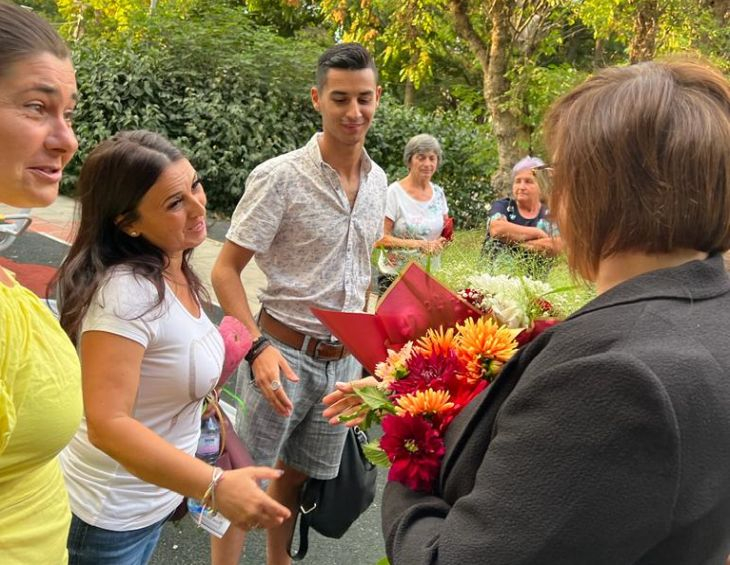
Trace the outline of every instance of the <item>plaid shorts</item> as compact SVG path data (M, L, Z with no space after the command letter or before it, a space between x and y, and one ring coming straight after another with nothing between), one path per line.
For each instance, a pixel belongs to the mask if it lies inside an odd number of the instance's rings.
M249 363L243 362L239 368L239 393L246 407L238 412L237 431L257 465L273 466L278 459L312 478L323 479L335 478L338 472L347 428L341 425L333 426L321 415L326 406L321 402L324 396L335 389L335 381L349 382L359 377L361 369L360 365L351 355L336 361L316 360L305 353L292 348L267 335L271 342L282 354L300 380L296 384L281 376L282 386L293 405L292 414L288 417L278 414L261 394L253 381Z

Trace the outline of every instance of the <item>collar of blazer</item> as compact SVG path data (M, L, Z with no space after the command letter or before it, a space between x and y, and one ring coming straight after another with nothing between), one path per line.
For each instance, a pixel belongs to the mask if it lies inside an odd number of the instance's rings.
M712 298L730 292L730 279L725 271L721 254L713 254L705 260L695 260L676 267L652 271L628 280L608 290L569 317L571 319L592 312L617 305L650 300L673 298L692 300L702 300Z

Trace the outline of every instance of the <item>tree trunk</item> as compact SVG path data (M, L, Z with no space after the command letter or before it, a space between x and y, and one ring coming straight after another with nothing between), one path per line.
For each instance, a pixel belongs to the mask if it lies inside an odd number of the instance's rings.
M404 103L404 107L413 107L415 104L415 100L416 92L414 84L411 80L405 80Z
M603 67L605 63L604 62L604 40L601 38L596 38L594 46L593 63L593 69L595 70Z
M520 118L518 106L510 104L510 82L508 76L511 60L512 39L511 10L518 8L513 0L492 0L490 15L491 32L480 35L474 28L468 14L468 0L449 0L457 35L464 39L479 62L482 70L484 100L492 121L492 128L497 143L499 168L492 178L492 186L497 193L507 193L511 187L511 167L522 157L529 146L529 133L526 126ZM489 34L489 41L485 40Z
M713 12L717 20L721 24L730 23L730 0L705 0L705 5L710 8Z
M629 49L629 57L632 64L653 59L656 51L656 39L658 27L658 21L661 14L661 10L657 0L642 0L638 6L634 21L633 35L630 42Z
M510 59L511 40L510 29L510 12L508 0L496 0L493 5L491 17L492 27L490 50L490 65L483 71L484 81L484 95L486 104L491 114L493 130L497 142L499 162L499 168L492 178L492 184L498 194L506 194L511 188L511 168L522 156L529 144L529 133L510 103L509 97L510 83L507 75Z

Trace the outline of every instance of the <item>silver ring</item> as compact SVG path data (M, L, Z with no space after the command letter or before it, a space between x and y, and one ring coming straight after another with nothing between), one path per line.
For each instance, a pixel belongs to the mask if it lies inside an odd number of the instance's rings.
M270 383L270 388L272 391L276 391L280 389L281 387L281 382L277 380L275 380Z

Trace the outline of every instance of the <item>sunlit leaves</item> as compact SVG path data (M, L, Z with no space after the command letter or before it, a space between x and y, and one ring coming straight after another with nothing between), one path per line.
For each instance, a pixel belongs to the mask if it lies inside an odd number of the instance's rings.
M597 39L617 39L627 46L635 39L637 18L643 10L655 14L657 23L656 34L656 55L696 49L713 58L724 59L724 63L728 66L727 53L729 48L727 27L718 16L714 14L710 5L700 0L583 0L579 2L569 2L573 15L591 30ZM565 3L564 0L555 3Z

